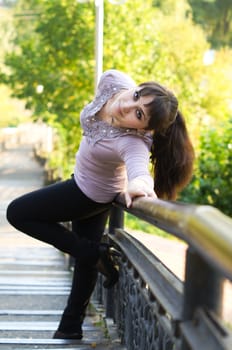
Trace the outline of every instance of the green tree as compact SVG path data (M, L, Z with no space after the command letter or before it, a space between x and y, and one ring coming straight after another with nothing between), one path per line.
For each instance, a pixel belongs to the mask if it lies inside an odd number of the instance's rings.
M1 94L0 107L1 114L0 123L0 128L11 126L15 126L21 122L29 120L29 111L24 111L24 102L16 99L11 98L11 92L8 86L4 85L0 85L0 96ZM11 34L13 30L12 17L12 12L9 8L5 7L0 7L0 48L1 46L0 55L0 72L5 70L6 68L4 64L4 56L5 52L11 48L9 43L9 39Z
M195 22L201 25L207 34L208 39L212 46L215 48L223 46L232 46L232 11L231 0L189 0L193 13L193 18Z
M15 25L16 31L13 39L14 49L7 54L5 60L6 66L10 68L10 74L4 75L4 81L12 88L14 96L27 101L26 107L33 110L35 117L50 123L57 128L63 141L62 142L63 151L65 155L62 161L65 168L70 164L70 155L73 155L78 145L80 137L79 113L84 104L89 100L94 88L94 53L93 46L94 36L94 6L89 4L79 4L74 0L34 1L28 1L20 0L15 10Z
M182 18L184 14L185 18L191 11L191 8L187 0L178 0L180 1L172 0L153 0L152 2L153 6L159 9L164 14L170 16L182 16Z
M204 128L210 123L220 126L223 121L227 122L232 114L232 99L231 95L232 87L232 78L231 61L232 49L223 48L215 52L214 57L215 55L214 61L212 64L204 66L200 87L201 89L201 105L206 112L202 117L203 119L206 118L206 123L202 119Z
M180 101L180 108L184 113L192 130L193 138L196 139L199 132L199 122L202 114L205 114L204 106L201 106L201 98L202 94L201 81L204 73L203 58L203 54L209 47L201 28L193 25L191 19L186 17L185 13L186 5L186 1L180 2L184 8L174 7L171 15L165 14L157 7L152 6L153 2L151 1L128 0L123 6L114 6L108 2L105 2L105 29L104 36L105 40L104 53L104 63L105 68L115 67L124 70L133 76L138 83L147 80L155 80L169 87L175 91Z
M202 134L200 142L201 143L200 152L198 156L198 163L199 165L193 180L188 188L183 193L181 199L185 201L196 202L194 203L212 205L218 208L224 213L232 216L232 203L231 199L232 195L232 169L231 165L232 161L232 118L220 128L209 128Z

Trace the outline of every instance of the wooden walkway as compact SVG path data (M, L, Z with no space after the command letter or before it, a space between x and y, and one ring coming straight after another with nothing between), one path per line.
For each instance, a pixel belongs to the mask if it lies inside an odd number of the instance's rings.
M108 349L116 350L123 349L116 338L114 342L106 336L106 329L100 313L96 312L87 316L83 329L84 336L82 340L66 340L52 339L52 335L56 329L70 289L71 273L68 269L67 258L54 248L33 239L13 229L7 222L5 218L6 207L12 199L22 194L43 186L43 170L34 159L31 148L27 146L19 149L9 149L1 153L0 170L0 350L27 349L66 349L85 350L94 348L103 350Z

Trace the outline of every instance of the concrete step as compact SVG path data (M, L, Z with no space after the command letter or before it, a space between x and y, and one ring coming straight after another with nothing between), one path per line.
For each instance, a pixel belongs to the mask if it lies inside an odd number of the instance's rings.
M62 312L67 300L71 286L71 281L72 273L68 270L66 258L63 254L47 248L41 248L33 252L33 258L27 255L28 250L20 249L20 256L12 257L12 251L0 258L0 349L8 350L35 349L72 349L81 350L96 347L100 348L107 345L108 341L104 334L105 330L102 322L100 326L95 325L96 319L99 323L99 318L90 315L86 317L83 327L83 332L84 336L83 340L72 340L52 339L54 333L57 328ZM34 265L36 261L40 262L36 270L31 269L31 264ZM50 267L56 261L56 267L52 271ZM42 256L44 264L40 264Z

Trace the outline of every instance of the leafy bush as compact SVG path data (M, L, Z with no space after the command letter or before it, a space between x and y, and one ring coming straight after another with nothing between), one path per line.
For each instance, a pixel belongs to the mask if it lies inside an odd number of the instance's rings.
M163 237L168 237L170 238L173 237L164 231L158 228L153 225L146 222L126 212L125 213L125 227L135 231L139 231L151 234L157 235Z
M232 119L231 119L220 128L211 128L203 133L200 138L200 152L196 162L198 163L195 175L191 183L182 194L181 200L194 202L201 204L208 204L216 207L226 214L232 216L232 135Z

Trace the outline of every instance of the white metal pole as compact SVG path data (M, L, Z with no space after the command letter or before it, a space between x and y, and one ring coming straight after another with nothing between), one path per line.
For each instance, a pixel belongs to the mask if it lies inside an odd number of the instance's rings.
M96 91L97 87L101 74L102 76L103 66L103 36L104 16L104 0L95 0L96 23L95 26L95 93Z

